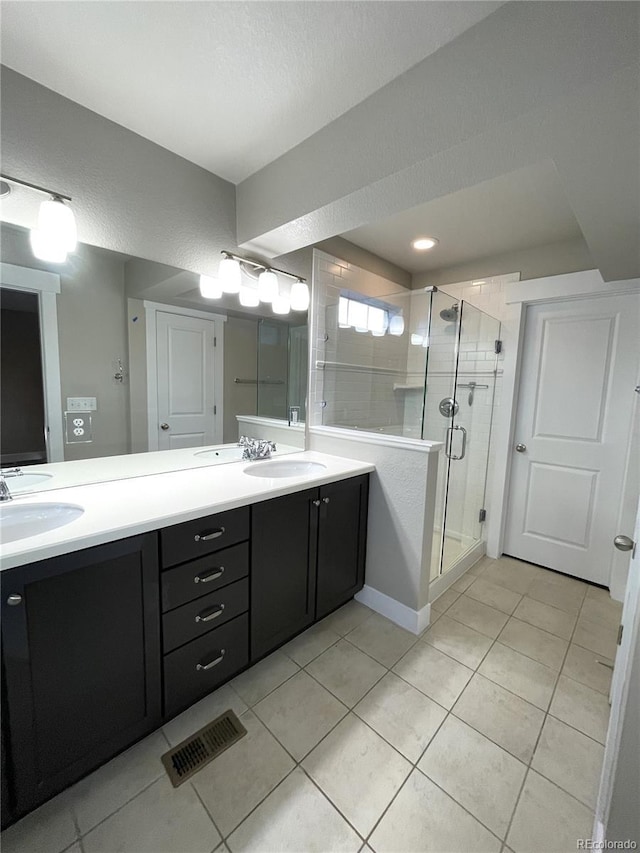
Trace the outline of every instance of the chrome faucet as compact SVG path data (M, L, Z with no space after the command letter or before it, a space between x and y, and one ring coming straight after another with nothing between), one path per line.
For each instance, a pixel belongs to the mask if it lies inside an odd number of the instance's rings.
M261 459L266 459L270 458L272 452L276 450L276 444L271 441L251 438L246 436L241 436L237 445L243 448L242 460L249 460L253 461Z
M4 474L0 473L0 502L10 501L13 499L11 494L7 483Z

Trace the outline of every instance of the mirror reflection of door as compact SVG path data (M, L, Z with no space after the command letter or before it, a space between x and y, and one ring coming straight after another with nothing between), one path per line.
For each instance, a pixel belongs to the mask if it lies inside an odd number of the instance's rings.
M171 313L157 312L158 449L163 450L211 445L222 442L221 430L218 426L215 374L215 325L213 321Z
M3 468L21 466L46 462L44 388L39 309L39 299L37 294L2 287L0 291L0 338L1 344L0 409L2 416L0 435L0 464Z

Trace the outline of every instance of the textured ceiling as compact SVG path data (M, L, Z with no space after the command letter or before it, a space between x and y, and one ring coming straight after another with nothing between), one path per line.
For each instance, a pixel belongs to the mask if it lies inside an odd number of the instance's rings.
M418 206L386 219L343 233L344 238L387 259L413 273L455 265L476 259L539 246L583 236L572 210L563 193L553 164L548 162L513 172ZM440 241L433 250L418 252L411 247L411 241L420 236L434 236Z
M405 2L398 0L339 2L308 0L297 2L148 2L3 0L1 50L5 65L236 184L287 151L491 13L501 2Z

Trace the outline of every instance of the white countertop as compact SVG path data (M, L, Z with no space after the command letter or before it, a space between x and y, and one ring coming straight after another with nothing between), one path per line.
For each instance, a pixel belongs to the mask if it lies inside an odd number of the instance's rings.
M326 466L326 470L314 475L270 479L250 476L243 471L248 465L261 463L239 462L48 491L44 494L18 496L9 504L0 505L0 516L4 507L15 504L66 503L84 507L83 515L64 526L42 534L3 544L0 560L0 571L190 520L374 471L375 467L369 463L310 451L295 454L295 460L318 462Z
M243 450L235 443L188 448L145 452L34 465L20 468L25 475L45 474L49 478L33 487L23 486L20 477L10 477L7 481L13 495L50 491L96 483L142 477L164 473L228 464L241 460ZM277 449L272 455L276 457L301 452L300 448L278 442Z

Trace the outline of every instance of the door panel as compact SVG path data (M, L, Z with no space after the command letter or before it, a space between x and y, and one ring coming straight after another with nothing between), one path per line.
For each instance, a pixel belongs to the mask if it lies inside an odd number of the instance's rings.
M317 488L255 504L251 510L251 660L255 661L312 623L315 615L316 553L318 510L312 501L319 499Z
M634 294L536 305L527 310L515 442L526 448L513 454L508 516L504 549L509 555L608 586L613 553L612 542L618 517L630 430L637 368L637 344L640 297Z
M542 331L540 379L538 383L533 432L535 437L564 438L574 441L600 441L606 401L611 358L617 323L614 317L577 319L548 317L542 321ZM565 405L568 398L571 402L570 406Z
M171 449L212 445L216 443L216 420L214 413L216 394L214 371L214 353L215 325L214 321L158 311L157 318L158 408L158 449Z

